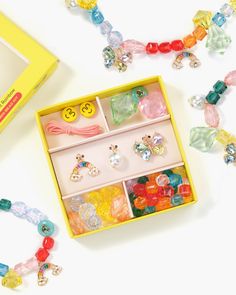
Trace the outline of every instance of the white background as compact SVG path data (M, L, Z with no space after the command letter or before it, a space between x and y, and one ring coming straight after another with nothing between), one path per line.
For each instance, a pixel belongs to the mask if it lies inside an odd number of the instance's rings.
M236 246L235 234L236 208L235 181L235 166L226 167L223 161L223 147L216 146L213 153L203 154L188 147L189 131L192 126L204 125L203 113L190 108L186 99L197 93L207 94L217 80L222 79L231 70L236 68L235 52L236 48L236 16L226 28L233 40L232 46L224 56L209 55L204 46L205 41L199 44L196 54L202 62L201 68L193 70L186 63L184 69L177 71L170 68L174 56L137 58L128 71L122 74L104 69L100 51L106 46L106 42L97 29L80 13L73 15L65 8L63 0L0 0L0 7L2 11L59 57L61 61L59 68L46 84L30 101L0 136L0 196L15 200L20 200L45 212L58 226L59 230L56 239L57 247L53 254L52 261L63 266L63 273L58 277L53 279L49 273L49 284L45 287L38 287L35 274L25 278L25 284L21 289L22 294L55 294L60 291L81 294L163 294L193 295L206 294L235 294L236 290L235 284ZM199 199L197 205L191 206L77 240L72 240L68 236L44 153L34 117L35 111L49 105L86 94L161 73L165 82L191 168ZM146 42L150 40L171 40L182 37L193 30L192 17L198 9L218 10L224 2L207 0L189 1L185 0L171 1L148 0L144 1L118 1L100 0L100 7L115 28L121 31L126 39L133 38ZM41 240L34 227L26 222L18 220L9 214L1 213L0 230L0 261L12 266L30 256L35 250ZM235 88L219 106L222 118L221 125L227 130L236 134L235 120L236 90ZM0 295L11 294L9 290L0 287Z

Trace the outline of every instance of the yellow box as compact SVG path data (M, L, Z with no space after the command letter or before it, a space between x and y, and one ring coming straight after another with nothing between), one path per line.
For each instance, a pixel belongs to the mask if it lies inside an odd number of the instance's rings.
M41 110L36 113L36 118L46 156L48 161L52 176L56 189L68 231L71 237L76 238L98 232L108 228L112 228L120 224L124 224L159 214L160 213L170 211L180 207L184 207L197 201L197 198L193 182L185 154L177 128L173 113L169 102L167 96L163 81L160 76L155 76L143 80L137 81L100 92L95 93L62 103ZM120 223L77 235L73 233L69 221L65 205L62 198L66 193L62 193L62 187L60 187L60 181L56 174L55 162L53 162L54 153L58 152L57 148L52 148L47 140L47 136L45 132L45 118L47 118L53 114L53 119L54 121L56 112L58 112L58 118L62 120L61 112L67 107L75 107L85 102L92 101L99 98L103 104L103 100L119 93L127 91L135 87L142 85L143 86L150 85L153 83L157 83L164 97L168 112L168 120L173 128L173 132L176 141L176 145L181 156L181 161L179 165L185 167L186 174L192 191L192 200L188 203L183 204L177 207L168 208L168 209L143 216L134 218ZM71 142L71 146L61 148L62 152L71 148L75 148L76 144ZM119 132L119 130L108 131L116 135L123 132L121 128ZM162 124L162 120L165 120L164 116L163 119L157 119L156 124ZM146 126L154 123L141 122L141 125ZM96 140L106 136L108 136L103 134L98 136ZM161 171L166 169L156 169L156 171ZM130 136L130 132L128 129L128 136ZM91 188L90 191L96 190ZM108 119L105 117L106 123ZM93 140L89 139L89 143ZM177 164L173 168L178 166ZM104 188L107 185L103 185ZM164 167L169 167L168 165Z
M11 75L10 80L5 82L7 83L2 87L7 89L1 89L1 82L0 85L0 132L4 129L9 122L13 119L15 115L46 80L51 74L57 66L58 60L56 57L38 43L4 15L0 12L0 57L3 50L3 54L0 59L1 63L1 68L6 64L6 71L1 70L0 83L3 79L8 79L8 75ZM9 61L9 65L5 63ZM7 55L7 58L3 55Z

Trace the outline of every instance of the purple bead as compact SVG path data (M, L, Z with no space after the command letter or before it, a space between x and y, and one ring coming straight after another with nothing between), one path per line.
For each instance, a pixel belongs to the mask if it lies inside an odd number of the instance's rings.
M114 48L118 48L121 44L123 42L123 38L121 33L117 31L113 31L108 35L108 39L107 39L110 46Z
M101 34L106 35L110 34L112 30L113 26L111 25L109 21L104 21L100 26L100 28Z

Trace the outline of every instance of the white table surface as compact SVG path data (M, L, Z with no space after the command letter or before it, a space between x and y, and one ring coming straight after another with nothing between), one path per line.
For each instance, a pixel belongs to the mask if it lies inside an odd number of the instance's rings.
M63 0L6 0L0 0L0 9L13 20L58 56L61 61L59 68L46 84L30 101L0 136L0 196L15 200L20 200L45 212L60 227L56 237L57 249L53 253L52 261L63 266L63 273L55 279L49 274L49 284L43 288L37 286L35 273L25 278L26 285L21 290L21 294L55 294L63 291L72 294L159 294L198 295L203 293L214 294L235 294L235 256L236 242L235 238L236 204L235 188L236 168L232 166L228 167L223 163L223 148L217 146L212 154L203 154L187 146L190 127L204 125L203 114L190 108L186 99L197 93L207 93L218 79L222 79L231 70L236 68L236 16L227 29L233 40L232 45L224 56L209 55L202 42L195 53L202 61L202 67L193 71L186 63L184 69L178 71L171 69L173 55L162 58L138 58L126 73L120 74L114 71L110 72L104 69L101 52L106 43L96 28L80 15L72 15L66 10ZM68 236L35 121L34 114L40 108L86 94L157 74L163 76L185 148L200 201L196 205L191 206L77 240L72 240ZM101 0L99 4L104 13L117 29L123 32L125 38L135 38L142 41L175 39L191 32L193 28L191 20L196 11L200 9L217 11L224 2L219 0L180 1L161 1L151 0L141 1L117 1ZM1 214L0 230L1 234L0 247L0 261L13 265L27 258L35 251L39 239L35 228L25 222L20 222L9 214ZM222 126L236 135L235 119L236 91L235 88L219 107L222 117ZM11 294L9 290L0 287L0 295Z

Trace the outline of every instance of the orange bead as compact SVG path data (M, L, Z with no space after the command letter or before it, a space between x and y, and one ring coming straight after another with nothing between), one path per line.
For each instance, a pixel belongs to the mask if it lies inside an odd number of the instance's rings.
M150 175L148 175L149 180L151 181L155 181L156 177L157 177L162 173L158 172L156 173L154 173Z
M189 203L193 201L193 197L191 196L183 196L184 203Z
M200 26L197 26L193 32L193 34L197 40L201 40L200 41L204 39L207 34L207 33L204 27Z
M156 209L157 211L161 211L169 208L172 207L171 200L169 197L163 197L159 199L157 205L156 204Z
M185 48L192 48L197 42L196 38L194 37L196 36L190 35L186 36L183 40L183 42L185 46Z
M153 194L157 193L158 189L158 187L155 181L148 181L150 182L146 182L146 192L149 194Z
M146 208L147 206L147 202L146 198L140 197L139 197L135 199L134 204L136 208L142 210Z

